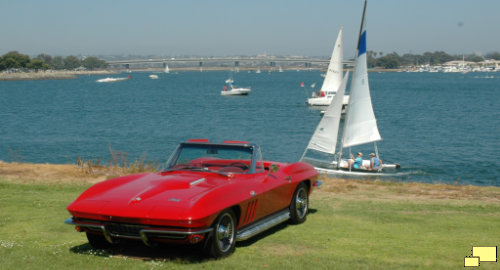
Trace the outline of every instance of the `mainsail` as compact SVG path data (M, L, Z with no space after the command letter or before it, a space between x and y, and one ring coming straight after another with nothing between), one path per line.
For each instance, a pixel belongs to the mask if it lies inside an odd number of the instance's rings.
M328 91L333 92L337 91L340 86L342 82L343 68L343 29L341 28L338 35L332 54L329 64L327 72L320 91L326 92Z
M314 133L306 149L310 149L322 152L331 154L335 154L342 109L343 98L345 93L346 85L348 80L349 72L346 72L342 83L328 108L323 116Z
M322 88L323 92L328 90L337 92L334 97L322 118L309 142L304 153L303 158L309 148L310 149L331 154L335 153L343 102L345 90L348 78L348 71L345 75L343 80L342 78L343 68L343 29L341 28L339 32L328 68L327 74L323 83Z
M358 44L358 54L356 60L351 83L349 104L347 108L346 118L342 143L343 147L349 147L372 142L378 141L382 139L378 130L375 116L372 105L369 86L367 66L366 43L366 33L364 15L363 11L363 17Z

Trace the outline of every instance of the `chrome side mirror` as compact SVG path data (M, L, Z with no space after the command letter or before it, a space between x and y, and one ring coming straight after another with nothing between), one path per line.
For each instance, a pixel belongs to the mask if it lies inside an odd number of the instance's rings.
M275 164L271 164L269 168L269 172L271 173L275 173L279 170L279 166Z

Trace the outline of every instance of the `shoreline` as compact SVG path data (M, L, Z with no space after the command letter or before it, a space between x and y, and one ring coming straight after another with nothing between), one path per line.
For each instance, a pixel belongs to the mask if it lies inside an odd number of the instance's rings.
M117 69L108 69L104 70L84 71L54 71L22 72L14 72L10 73L4 72L0 72L0 81L10 81L33 80L50 80L71 79L75 79L81 75L99 75L118 74L126 71L125 70ZM234 67L202 67L201 72L220 71L229 71L234 69ZM309 71L313 70L318 71L322 71L321 68L288 67L282 69L282 70L285 71ZM178 68L170 68L170 72L196 71L200 71L200 67L182 67ZM163 69L159 68L139 68L135 69L131 69L132 72L163 72ZM368 72L399 72L403 69L372 69ZM254 72L259 68L255 67L239 67L240 71ZM263 72L277 72L276 67L259 67Z
M467 184L428 183L418 182L404 182L387 179L387 180L347 179L330 177L326 175L320 174L320 179L323 183L319 189L318 196L329 196L333 193L339 195L369 197L387 200L393 199L402 200L468 200L500 203L500 187L492 186L478 186ZM84 163L80 165L76 164L22 163L0 161L0 182L7 182L15 184L42 185L65 184L94 184L108 179L140 172L136 171L131 172L130 168L126 168L114 166L88 166Z
M7 81L30 80L45 80L66 79L74 79L78 77L76 76L83 75L92 75L111 74L115 74L118 72L110 70L98 70L96 71L50 71L28 72L16 72L8 73L4 72L0 73L0 81Z

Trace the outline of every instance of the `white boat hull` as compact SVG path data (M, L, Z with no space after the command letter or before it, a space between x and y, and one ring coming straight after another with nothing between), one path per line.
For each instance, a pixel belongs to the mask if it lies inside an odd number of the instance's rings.
M251 89L249 88L234 88L232 89L226 90L222 90L221 93L221 95L225 96L230 95L248 95L251 91Z
M400 168L400 164L383 164L381 170L374 171L376 170L371 171L367 169L349 169L349 163L355 162L351 159L347 160L346 159L342 159L339 167L337 167L337 161L329 162L313 158L306 158L302 160L314 166L316 170L320 173L325 173L331 175L340 175L363 176L389 176L404 175L405 173L397 172ZM369 168L370 164L370 160L363 160L362 167Z
M307 101L308 105L313 106L329 106L331 103L335 95L328 95L324 97L313 97L308 99ZM343 105L347 105L349 102L349 95L344 95L343 100Z
M115 82L127 80L129 78L125 77L116 78L107 77L107 78L99 79L95 82L103 83L101 82Z
M329 175L346 175L362 177L367 177L374 176L381 177L398 176L407 174L408 173L404 173L393 171L395 172L379 171L364 171L356 170L334 169L329 169L325 168L315 167L316 170L320 173L325 173Z

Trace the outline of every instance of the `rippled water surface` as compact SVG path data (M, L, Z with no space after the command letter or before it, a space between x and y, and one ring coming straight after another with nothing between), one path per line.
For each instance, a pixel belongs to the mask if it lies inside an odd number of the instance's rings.
M232 140L243 140L260 144L266 159L292 162L299 159L320 119L319 111L306 107L305 100L312 90L309 86L315 82L319 88L323 79L317 71L292 71L255 74L244 72L234 73L233 78L238 84L252 87L250 96L236 97L221 96L220 91L229 72L180 72L176 74L159 74L159 80L148 79L149 73L131 73L132 80L113 83L97 83L96 80L106 76L83 76L73 80L19 81L0 82L0 160L45 163L74 163L78 156L85 159L110 158L109 146L116 151L126 152L129 162L144 157L150 161L164 162L177 144L190 138L208 138L213 141ZM500 185L500 73L486 74L482 73L456 74L434 73L369 73L373 104L383 141L378 143L381 158L387 162L398 162L410 174L402 180L416 181ZM372 152L371 148L361 149L365 153ZM300 82L306 83L304 88L300 88Z

